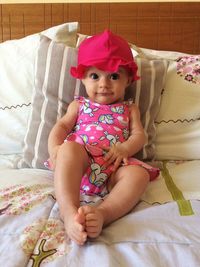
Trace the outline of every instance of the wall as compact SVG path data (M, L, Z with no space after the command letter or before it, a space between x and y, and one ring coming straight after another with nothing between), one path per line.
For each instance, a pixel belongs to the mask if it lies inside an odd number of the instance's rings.
M200 4L200 0L191 0L193 1L187 0L174 0L176 1L168 0L131 0L124 0L126 1L118 0L109 0L111 1L105 0L0 0L0 4L4 4L5 3L9 4L14 3L107 3L116 2L120 3L131 2L199 2Z

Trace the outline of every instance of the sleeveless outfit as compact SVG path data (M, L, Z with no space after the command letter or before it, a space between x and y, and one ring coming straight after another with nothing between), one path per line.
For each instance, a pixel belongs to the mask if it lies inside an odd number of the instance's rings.
M104 166L104 156L106 152L101 148L104 146L111 146L117 142L123 142L129 138L129 107L130 103L129 101L108 105L104 105L93 102L86 98L82 97L76 97L76 99L79 103L79 112L76 124L72 132L66 137L65 142L70 141L74 141L84 146L89 156L89 165L81 181L80 192L83 194L92 195L94 194L103 196L108 193L106 185L108 180L112 173L112 164L106 168ZM129 160L129 165L138 165L144 167L148 172L150 176L150 180L154 180L159 174L159 169L153 167L143 162L131 157Z

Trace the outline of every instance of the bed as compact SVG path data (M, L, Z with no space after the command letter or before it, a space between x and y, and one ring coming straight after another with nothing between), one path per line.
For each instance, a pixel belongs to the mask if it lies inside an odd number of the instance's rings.
M200 182L199 178L200 168L200 19L200 2L165 3L108 3L62 4L0 4L0 13L0 151L0 265L8 267L39 266L102 267L133 267L200 267ZM149 140L137 157L161 169L160 177L149 184L139 203L130 213L106 227L97 239L88 239L84 246L78 246L66 236L56 201L53 183L53 173L45 168L44 163L48 156L47 149L47 140L49 132L56 120L66 112L68 105L77 94L84 95L84 88L80 82L72 78L68 73L70 66L76 64L77 48L82 40L108 27L116 33L121 35L128 40L139 68L140 80L128 89L126 97L133 97L141 111L142 122ZM103 200L98 197L81 196L79 203L93 205Z

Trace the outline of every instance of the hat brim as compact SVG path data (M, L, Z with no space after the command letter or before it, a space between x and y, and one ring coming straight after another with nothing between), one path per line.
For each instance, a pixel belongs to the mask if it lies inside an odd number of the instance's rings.
M80 64L76 67L71 67L70 71L72 76L79 79L83 79L86 71L87 71L87 69L91 67L95 67L103 71L110 72L116 72L118 71L120 67L124 67L132 77L132 81L138 80L139 78L139 76L137 76L137 70L138 68L135 62L134 61L128 62L124 62L120 59L111 59L113 60L107 59L108 60L102 59L104 60L101 60L93 62L90 61L88 65L87 62L84 64Z

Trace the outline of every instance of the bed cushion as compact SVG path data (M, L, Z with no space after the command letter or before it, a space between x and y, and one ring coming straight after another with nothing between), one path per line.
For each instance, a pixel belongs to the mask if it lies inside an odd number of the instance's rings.
M141 121L147 136L147 142L142 149L137 155L138 158L146 160L150 160L154 159L155 153L155 143L154 145L156 135L155 126L155 118L159 110L161 94L164 87L165 81L168 65L168 61L164 60L148 60L140 57L136 57L136 63L138 66L138 75L140 76L140 80L130 86L127 91L126 95L126 99L133 98L135 103L138 105L141 115Z
M16 40L7 41L0 44L0 116L1 120L0 143L0 154L4 155L7 154L13 154L22 153L24 137L26 132L28 120L31 108L31 99L34 86L34 76L35 60L40 39L40 33L30 35L24 38ZM50 28L42 32L42 33L55 40L64 42L74 47L76 43L76 34L78 26L77 22L73 23L67 23Z
M199 106L200 92L199 90L200 86L200 55L191 55L173 51L161 51L144 48L137 48L137 52L141 57L151 59L167 59L170 63L166 79L166 82L161 99L161 105L160 110L156 119L156 138L155 140L156 160L193 160L200 158L200 138L199 140L200 132L200 110Z
M32 108L32 113L29 122L28 130L25 139L24 159L19 163L19 167L23 167L44 168L44 161L48 158L47 143L49 133L58 118L59 118L66 112L68 105L74 98L74 94L85 95L85 91L83 86L80 81L75 79L68 73L71 66L75 66L77 61L77 49L68 47L61 43L57 43L43 36L42 35L39 50L36 77L36 85ZM144 126L148 133L149 141L147 145L140 155L140 158L152 158L154 154L153 145L154 132L155 127L153 122L158 110L161 91L163 89L167 67L167 61L155 60L150 61L145 59L137 59L141 80L129 88L127 92L126 98L134 97L141 108L142 120ZM136 94L134 93L136 88Z
M177 160L188 159L190 160L195 159L200 159L200 105L200 55L183 55L171 61L168 71L164 91L162 97L161 105L159 113L156 119L157 130L156 143L156 158L161 160L166 159L173 159Z
M42 35L40 41L40 45L38 51L35 84L35 91L33 97L33 101L30 119L28 125L28 129L25 138L24 154L22 160L18 163L18 167L23 167L44 168L44 162L48 157L47 144L49 132L58 119L65 114L69 103L74 99L74 93L76 84L76 80L71 76L69 70L71 65L76 65L77 53L76 48L69 47L63 43L55 42L47 37Z

